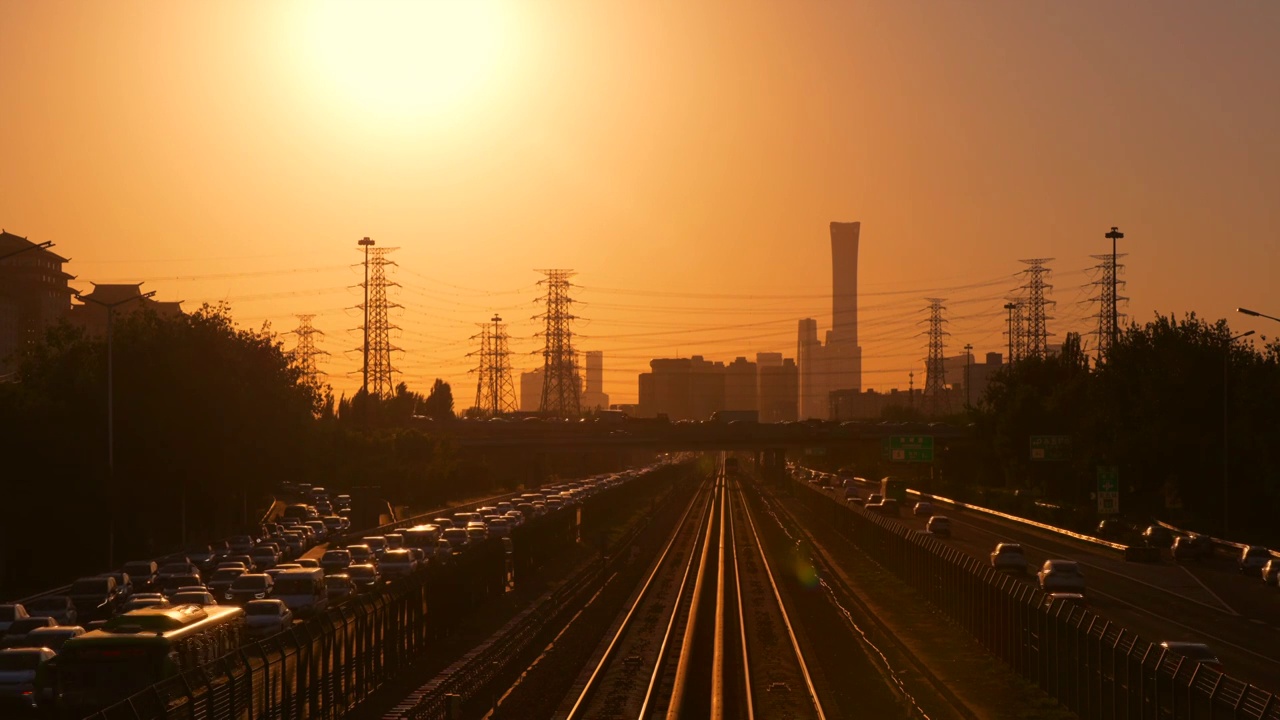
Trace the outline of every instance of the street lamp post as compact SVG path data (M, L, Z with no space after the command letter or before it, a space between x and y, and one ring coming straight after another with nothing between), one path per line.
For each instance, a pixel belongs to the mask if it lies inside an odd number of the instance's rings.
M1259 317L1275 321L1280 323L1280 318L1275 317L1249 309L1238 307L1236 312L1255 317Z
M115 308L130 302L146 299L156 295L155 291L145 293L108 303L90 296L77 294L76 297L83 302L90 302L105 308L107 315L107 411L108 477L107 486L108 506L107 510L108 520L108 568L114 568L114 540L115 518L114 495L115 491L114 474L114 419L113 396L113 318Z
M1112 262L1111 266L1112 274L1111 293L1112 309L1111 326L1112 333L1109 349L1114 347L1118 340L1118 294L1117 239L1124 239L1124 234L1117 229L1114 225L1109 232L1105 234L1105 237L1112 240Z
M1223 540L1227 539L1229 524L1229 432L1228 428L1229 412L1229 366L1231 349L1235 341L1253 335L1256 331L1250 330L1237 336L1229 337L1224 353L1223 374L1224 381L1223 388L1223 487L1224 498L1223 519Z
M965 385L966 397L966 409L970 406L971 393L970 388L971 383L970 374L971 353L973 348L972 344L967 344L963 347L966 353Z

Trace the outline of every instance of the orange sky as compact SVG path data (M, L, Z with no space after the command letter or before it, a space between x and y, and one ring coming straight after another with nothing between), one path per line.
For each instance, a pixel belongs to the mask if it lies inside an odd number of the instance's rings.
M254 2L0 2L0 226L36 241L53 240L86 291L89 281L138 281L187 307L227 298L242 325L292 328L295 313L316 313L331 382L340 392L357 386L358 346L356 239L366 235L396 251L398 367L417 390L439 375L453 383L460 408L474 399L470 335L495 309L509 319L516 369L534 367L537 267L577 269L580 348L606 351L606 389L617 403L635 401L637 375L651 357L698 354L723 360L764 350L794 354L797 319L810 315L829 325L829 221L862 220L862 340L867 387L904 386L909 369L923 376L925 296L949 298L949 353L970 341L979 353L1003 348L1003 296L1018 284L1019 258L1053 257L1056 335L1089 328L1089 254L1110 251L1103 235L1112 224L1124 230L1130 316L1193 310L1216 319L1243 305L1280 315L1280 141L1280 3L1183 0L1050 3L1009 1L613 2L382 3ZM1234 315L1232 324L1270 334L1275 328Z

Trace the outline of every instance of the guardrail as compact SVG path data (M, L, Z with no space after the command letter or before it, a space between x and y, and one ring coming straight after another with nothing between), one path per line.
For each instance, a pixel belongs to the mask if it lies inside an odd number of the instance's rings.
M899 522L838 501L802 482L807 489L798 498L821 514L875 562L907 583L974 637L990 653L1083 718L1171 718L1175 720L1229 719L1280 720L1280 698L1146 641L1086 609L1062 603L1047 604L1047 595L932 537L915 532Z

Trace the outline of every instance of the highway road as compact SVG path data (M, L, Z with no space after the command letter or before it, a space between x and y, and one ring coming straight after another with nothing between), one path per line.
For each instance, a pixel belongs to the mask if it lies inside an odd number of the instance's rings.
M1153 642L1178 640L1204 642L1217 652L1228 674L1270 691L1280 691L1280 653L1275 649L1280 641L1280 590L1266 586L1255 576L1243 577L1225 559L1175 563L1166 555L1157 563L1126 562L1116 550L982 513L938 504L933 512L952 519L952 537L942 541L984 561L998 542L1022 543L1030 565L1022 580L1033 585L1037 583L1036 572L1045 559L1060 558L1078 561L1086 575L1088 606L1093 612ZM910 501L897 520L913 530L924 533L927 517L913 515ZM843 498L843 488L824 491L836 498ZM855 504L854 512L867 512Z

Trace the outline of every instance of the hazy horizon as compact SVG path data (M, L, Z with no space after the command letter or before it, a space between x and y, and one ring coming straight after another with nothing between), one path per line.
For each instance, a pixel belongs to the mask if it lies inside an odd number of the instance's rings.
M1190 312L1272 336L1267 325L1234 314L1237 305L1280 315L1280 294L1268 275L1280 262L1279 95L1267 90L1280 66L1280 5L1179 2L1028 4L1015 2L695 3L656 10L640 2L330 3L0 2L0 81L7 103L0 130L6 162L0 176L0 227L36 242L53 241L82 292L93 282L137 282L188 309L227 299L240 325L289 330L298 314L316 314L322 368L338 394L358 387L359 298L359 237L396 250L398 380L424 393L436 376L451 382L459 410L475 396L471 337L496 310L508 323L516 372L539 366L537 267L575 269L578 351L603 350L605 389L613 402L635 402L637 377L650 358L700 355L723 362L765 351L795 357L798 320L817 318L820 336L830 327L830 221L861 221L859 316L864 388L923 386L925 297L947 297L947 354L1004 352L1004 299L1016 288L1023 258L1053 258L1051 341L1093 329L1089 266L1111 248L1103 233L1120 226L1129 319Z

